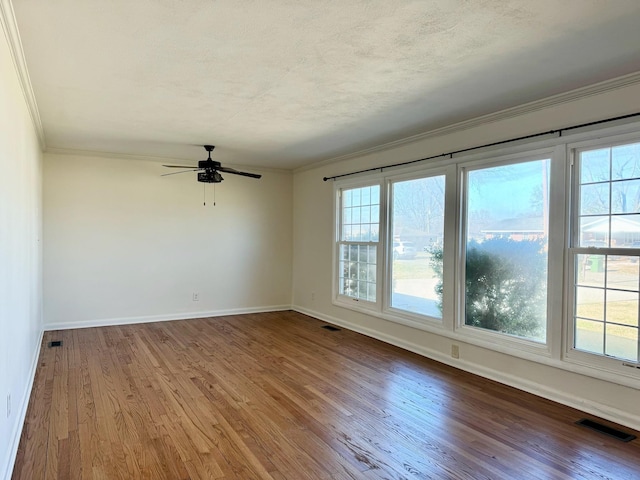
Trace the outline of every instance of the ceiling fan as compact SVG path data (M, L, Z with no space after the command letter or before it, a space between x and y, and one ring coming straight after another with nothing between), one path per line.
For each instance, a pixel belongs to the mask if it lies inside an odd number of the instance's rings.
M166 176L189 172L198 172L197 179L198 182L207 183L219 183L223 181L223 178L219 172L229 173L259 179L262 175L239 171L232 168L222 166L220 162L215 161L211 159L211 153L216 146L210 145L204 145L205 150L208 152L208 157L206 160L198 161L198 167L177 165L163 165L164 167L173 168L178 168L187 169L177 172L165 174L161 176Z

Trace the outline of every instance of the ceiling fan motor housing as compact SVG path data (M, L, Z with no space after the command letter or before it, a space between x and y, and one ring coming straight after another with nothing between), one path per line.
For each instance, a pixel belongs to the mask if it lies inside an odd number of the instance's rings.
M214 170L207 170L203 172L199 172L197 178L198 182L207 183L220 183L223 179L220 173Z
M210 159L206 159L208 160L202 160L198 162L198 168L205 169L217 169L221 167L221 163Z

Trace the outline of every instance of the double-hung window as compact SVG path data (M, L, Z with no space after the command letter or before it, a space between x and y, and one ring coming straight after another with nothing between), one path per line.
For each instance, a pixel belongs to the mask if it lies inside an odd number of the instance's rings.
M640 252L640 143L621 144L579 148L574 151L573 192L573 219L570 251L572 295L570 346L572 350L618 361L638 362L640 346L639 326L640 290L639 260Z
M378 268L380 252L380 217L381 189L380 184L369 184L369 185L340 189L339 194L339 218L337 247L338 265L338 295L351 300L372 305L376 303L379 295L378 290Z

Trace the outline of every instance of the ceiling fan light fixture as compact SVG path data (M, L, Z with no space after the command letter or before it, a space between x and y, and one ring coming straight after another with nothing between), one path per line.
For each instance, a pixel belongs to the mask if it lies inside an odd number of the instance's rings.
M206 171L198 173L198 178L197 178L199 182L208 183L221 183L223 180L223 178L219 172L215 170L206 170Z

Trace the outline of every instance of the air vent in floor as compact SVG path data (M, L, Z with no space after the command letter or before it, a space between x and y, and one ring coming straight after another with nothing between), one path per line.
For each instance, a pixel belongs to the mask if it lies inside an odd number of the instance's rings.
M62 341L60 340L55 340L57 341L52 341L48 343L49 348L55 347L59 347L62 346Z
M604 425L592 420L586 419L581 419L575 423L599 432L613 437L624 442L628 442L635 439L636 436L608 426Z
M329 325L325 325L321 328L331 331L339 331L342 329Z

